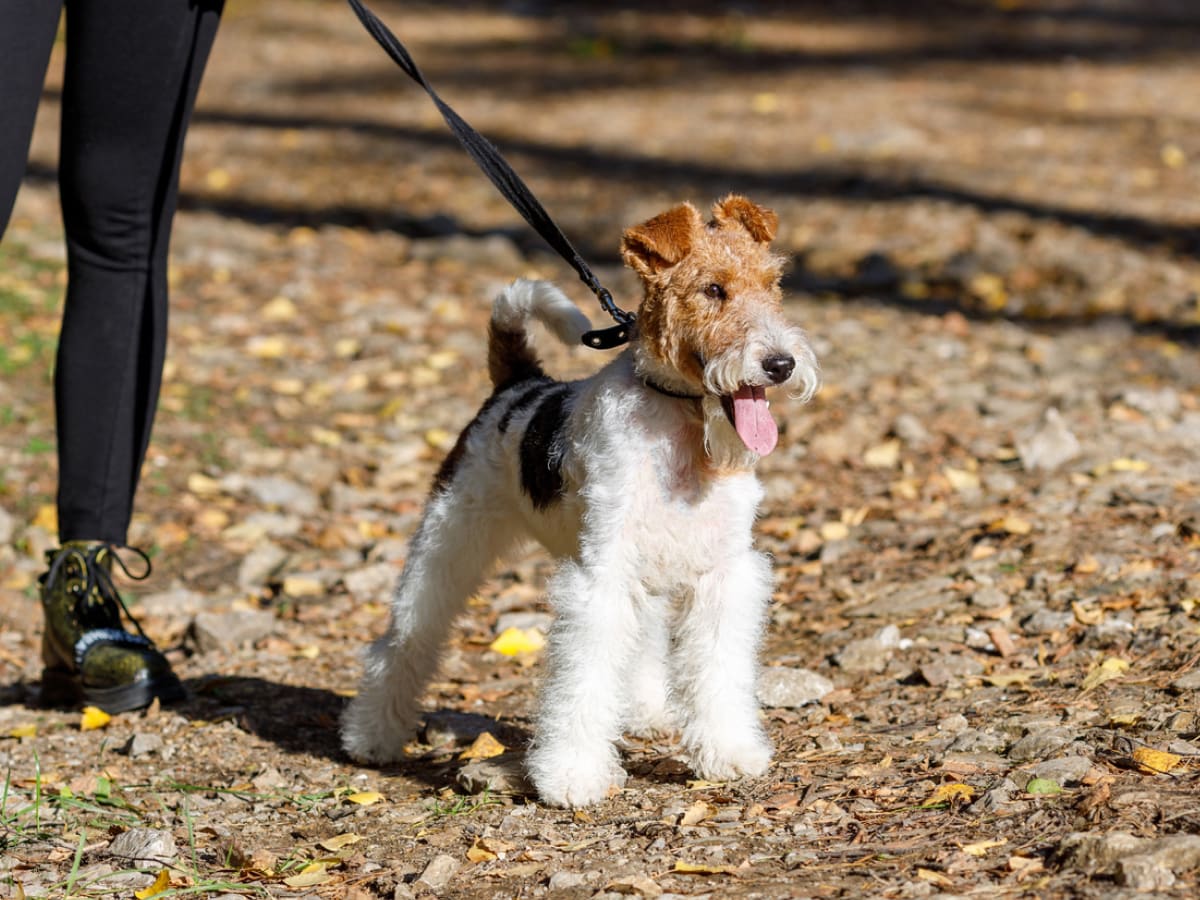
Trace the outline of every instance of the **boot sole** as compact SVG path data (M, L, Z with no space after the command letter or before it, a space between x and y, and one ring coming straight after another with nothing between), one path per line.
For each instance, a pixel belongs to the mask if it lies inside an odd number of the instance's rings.
M78 677L69 672L47 668L43 673L40 700L42 706L61 708L75 708L81 704L95 706L110 714L115 714L145 708L157 698L164 705L184 699L186 694L181 682L173 675L167 678L141 680L131 684L105 688L89 687L80 683Z

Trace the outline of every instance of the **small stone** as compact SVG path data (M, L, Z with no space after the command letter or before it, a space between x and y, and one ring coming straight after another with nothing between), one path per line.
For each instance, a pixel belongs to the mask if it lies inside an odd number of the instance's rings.
M899 629L894 625L887 625L872 637L849 642L834 658L840 667L849 672L882 672L891 658L892 651L901 644Z
M493 630L495 634L500 635L509 628L516 628L524 631L533 628L540 630L544 634L548 634L554 617L548 613L533 611L513 611L504 613L498 616Z
M223 613L200 612L193 620L190 627L190 635L197 649L202 653L231 650L250 645L274 631L277 623L274 613L266 610L234 610Z
M1075 623L1074 615L1070 612L1062 612L1043 608L1038 610L1021 622L1022 630L1024 634L1033 636L1046 635L1067 630Z
M320 509L319 497L310 489L289 479L279 476L272 475L245 479L244 486L258 502L266 506L274 507L284 512L304 516L316 514Z
M107 855L120 860L132 867L159 867L169 864L177 856L177 848L173 837L170 832L163 830L140 828L132 828L114 838L107 848Z
M1090 759L1080 756L1064 756L1038 763L1030 770L1033 777L1055 781L1066 787L1079 785L1093 766Z
M160 752L164 746L164 739L158 733L135 733L123 747L124 752L132 758L140 758Z
M794 709L808 704L817 702L834 690L834 682L810 670L785 667L764 667L760 672L757 689L758 701L765 707Z
M1079 455L1080 449L1080 442L1067 426L1056 408L1050 407L1045 412L1040 423L1033 431L1018 439L1016 443L1018 453L1024 468L1028 471L1052 471Z
M561 871L551 875L548 882L548 887L551 892L560 891L571 890L582 887L587 884L587 879L585 875L573 872Z
M1147 893L1165 890L1175 884L1176 878L1171 869L1151 857L1145 856L1136 856L1119 860L1116 869L1116 879L1117 883L1140 893Z
M447 854L440 854L430 861L417 879L417 883L426 886L435 893L441 893L447 888L450 882L461 867L461 863L454 857Z
M1002 608L1009 603L1009 596L1003 591L993 586L986 586L975 591L970 598L971 604L976 607L989 610Z
M961 714L952 714L939 721L937 727L938 731L949 734L958 734L966 730L969 726L968 720Z
M534 792L526 777L523 765L523 755L516 753L506 753L496 757L471 761L460 769L456 777L457 783L469 793L476 794L486 791L495 794L530 795Z
M1192 691L1200 690L1200 667L1175 679L1169 684L1174 691L1181 693Z
M281 569L287 560L288 554L284 549L270 542L263 542L258 544L244 556L240 565L237 577L238 586L244 590L251 591L263 586Z
M930 686L938 687L948 684L953 681L980 675L983 671L983 665L977 660L971 657L954 654L945 654L919 668L920 674Z
M1017 762L1039 760L1044 760L1056 751L1070 743L1074 738L1074 734L1066 728L1047 728L1028 733L1010 747L1007 754L1010 759Z
M389 563L377 563L346 573L343 577L343 583L349 593L359 599L371 599L384 600L388 598L396 581L398 569Z
M475 714L452 711L438 711L426 715L423 739L426 743L434 747L449 745L470 743L483 733L495 729L496 721L489 717Z

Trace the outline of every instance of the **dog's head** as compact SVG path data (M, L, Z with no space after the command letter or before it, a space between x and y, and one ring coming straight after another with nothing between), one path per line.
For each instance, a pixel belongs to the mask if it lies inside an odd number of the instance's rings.
M819 386L816 358L803 332L783 318L780 283L783 259L769 249L778 224L776 213L734 194L713 206L711 222L704 222L694 206L684 203L624 232L621 249L624 261L641 277L645 293L637 315L636 365L641 376L671 391L703 395L708 450L717 460L736 465L750 464L775 448L778 433L764 394L767 387L782 386L807 400Z

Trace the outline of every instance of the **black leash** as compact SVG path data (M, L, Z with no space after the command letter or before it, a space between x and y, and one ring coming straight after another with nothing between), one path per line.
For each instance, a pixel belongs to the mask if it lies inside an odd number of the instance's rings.
M532 192L492 144L457 114L455 110L443 101L426 79L405 47L378 17L359 0L347 0L368 32L402 70L425 90L439 110L448 126L467 152L503 195L545 241L574 268L582 280L596 295L602 307L617 324L608 328L592 330L583 335L582 341L587 346L596 349L608 349L628 342L635 315L618 307L607 289L602 286L594 274Z

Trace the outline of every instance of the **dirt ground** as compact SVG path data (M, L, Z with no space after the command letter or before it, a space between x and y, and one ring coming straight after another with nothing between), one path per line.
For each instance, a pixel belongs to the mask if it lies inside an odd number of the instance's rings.
M615 253L621 229L686 198L702 205L735 190L779 211L790 315L812 334L825 386L808 406L779 398L782 444L760 467L768 491L757 540L774 555L778 580L764 655L764 718L778 751L768 776L723 785L695 780L672 738L626 741L627 788L602 805L578 813L539 806L511 773L529 732L540 667L536 651L509 656L491 646L505 628L544 629L547 558L534 551L497 574L471 603L428 698L428 723L403 766L355 766L338 749L336 718L358 679L360 647L385 626L387 597L437 463L488 391L482 357L488 301L496 286L523 274L556 278L600 322L591 296L536 239L452 141L427 98L390 65L340 0L243 2L227 11L190 138L172 255L173 316L166 386L130 541L153 554L151 578L122 584L146 629L171 651L190 700L87 729L79 712L39 709L37 573L53 534L54 448L49 378L64 274L54 175L59 76L52 66L27 180L0 258L0 897L133 896L163 895L384 898L643 897L1195 897L1200 889L1200 465L1200 117L1200 10L1188 0L943 0L939 2L547 3L377 4L445 97L504 150L626 306L637 302ZM580 375L599 365L595 352L546 350L555 372ZM477 738L486 731L508 752L488 760Z

